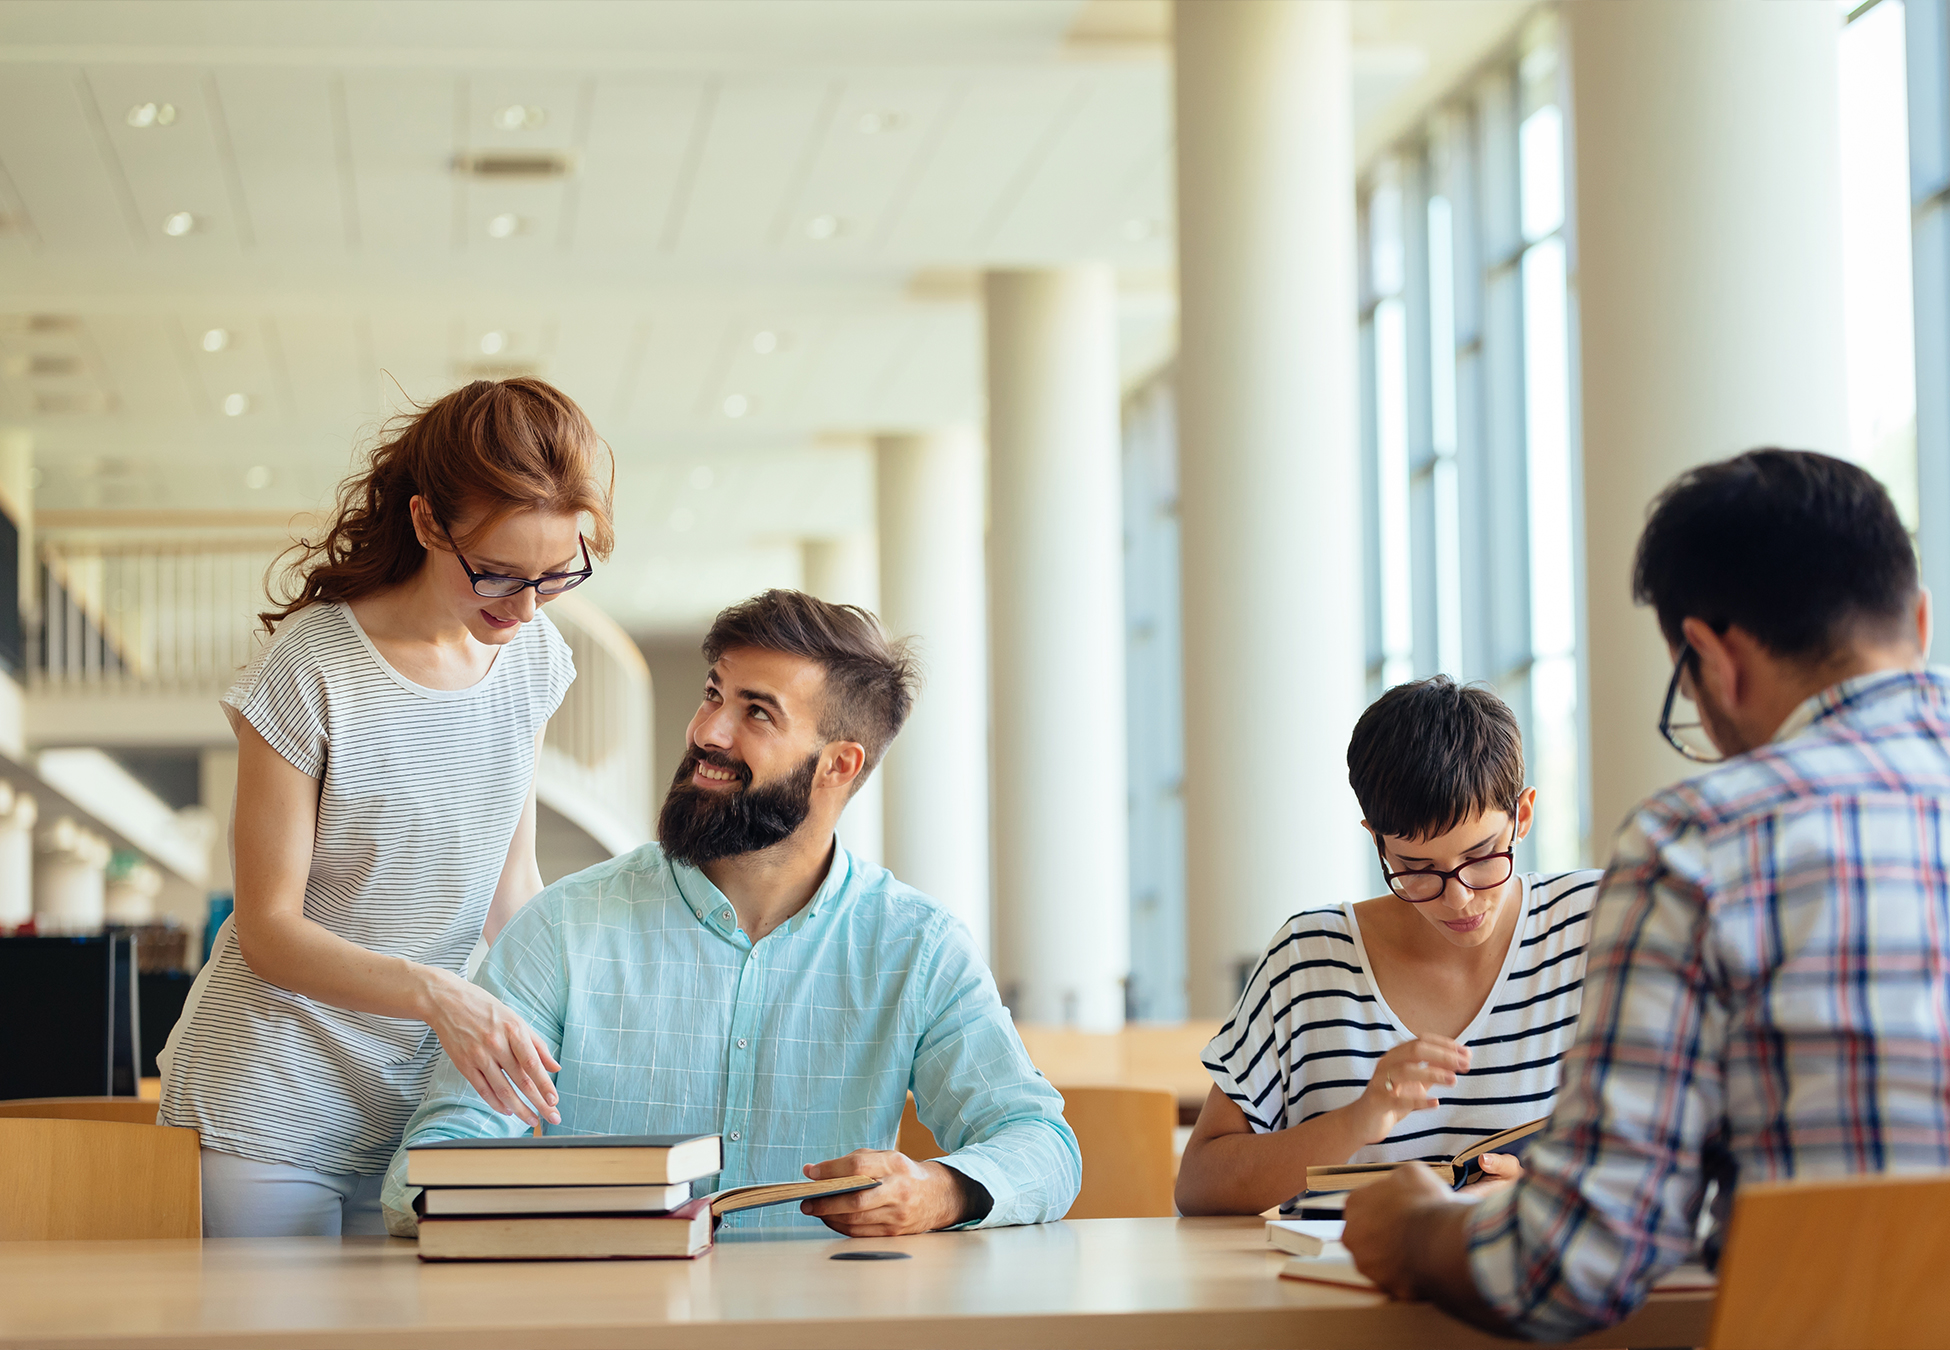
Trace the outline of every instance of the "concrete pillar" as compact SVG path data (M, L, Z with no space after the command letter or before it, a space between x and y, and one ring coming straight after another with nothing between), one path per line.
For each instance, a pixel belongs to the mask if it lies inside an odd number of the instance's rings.
M1186 775L1188 985L1192 1016L1224 1016L1274 928L1297 908L1366 897L1369 866L1346 773L1345 747L1365 695L1361 487L1357 410L1356 257L1348 5L1341 0L1182 0L1175 6L1180 316L1178 392ZM1305 839L1305 863L1296 871L1296 841Z
M985 487L983 446L973 429L959 428L926 435L883 436L876 441L882 618L891 634L912 639L923 670L923 688L908 722L883 763L886 864L897 876L946 905L967 925L985 959L991 948L986 596L984 580Z
M49 934L85 934L101 932L105 917L105 872L112 852L104 839L63 816L41 831L34 861L34 907L37 932Z
M1109 1031L1122 1025L1129 963L1128 813L1124 711L1120 440L1114 275L1106 266L990 273L985 280L991 519L989 544L994 860L998 980L1018 1021Z
M806 592L831 603L855 605L877 615L879 608L879 560L874 535L863 533L832 539L810 540L802 542L803 582ZM884 859L884 782L878 768L847 803L838 826L838 835L852 855L879 866Z
M0 935L27 922L33 915L33 831L37 815L35 798L29 794L16 792L10 784L0 783Z
M1840 224L1836 12L1826 5L1737 0L1702 5L1688 0L1574 0L1561 10L1572 97L1574 270L1579 318L1586 610L1584 632L1594 861L1608 856L1611 837L1638 799L1692 772L1655 731L1671 664L1653 616L1630 602L1630 563L1648 504L1661 487L1689 466L1767 444L1844 454L1847 447Z

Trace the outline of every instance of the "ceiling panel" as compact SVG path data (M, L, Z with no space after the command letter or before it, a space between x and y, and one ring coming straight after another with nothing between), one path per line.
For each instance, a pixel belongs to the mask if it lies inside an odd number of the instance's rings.
M862 253L881 237L902 192L911 184L928 150L940 134L956 88L946 77L930 78L858 78L847 81L840 90L803 182L772 223L771 242L790 256L810 259Z
M671 221L673 203L699 120L707 108L708 81L699 75L652 78L606 75L596 81L587 138L575 186L577 197L572 239L578 249L599 251L631 249L647 253L662 246Z
M328 436L370 417L377 406L376 390L361 369L358 324L348 316L297 313L264 319L264 326L274 334L281 350L298 417L323 429Z
M188 354L188 363L201 410L226 416L245 417L259 424L267 419L288 419L297 414L289 383L284 376L282 353L274 353L257 317L247 312L199 308L182 314L172 334L173 345ZM243 398L243 411L231 414L224 404L233 394ZM223 336L220 350L206 350L206 343L215 343L217 333Z
M841 89L837 81L815 76L740 76L722 79L701 122L702 140L696 171L676 206L675 246L687 253L713 255L756 253L768 247L779 212L793 194L814 148L819 144L834 113Z
M452 161L457 149L458 82L454 77L405 72L369 71L346 75L344 82L345 117L353 173L359 248L366 251L401 250L432 253L450 251L459 230Z
M138 226L118 170L103 161L106 143L99 134L94 101L78 70L57 66L0 64L0 161L32 222L39 247L53 254L127 256Z
M719 368L740 326L720 315L675 307L653 308L639 331L633 335L632 358L625 368L631 372L625 422L636 427L714 427L722 415L703 411L710 403L708 383Z
M974 79L954 106L952 118L917 173L910 192L886 236L886 250L896 257L939 263L977 258L976 242L992 218L1031 167L1038 148L1067 122L1082 91L1079 75L1060 71L994 75Z
M182 340L180 328L172 319L151 315L89 317L86 327L104 367L116 404L116 411L126 417L199 418L213 415L189 369L189 353Z
M344 111L339 79L323 71L224 68L210 76L221 107L256 245L262 249L341 256L357 229L346 196L348 162L344 162L338 129Z
M224 149L226 130L218 121L198 73L189 67L97 66L85 72L108 143L130 193L145 237L174 255L233 257L251 228L233 196ZM184 212L194 220L184 233L165 226ZM149 125L132 125L146 115Z
M1154 167L1169 138L1167 73L1148 67L1122 67L1095 72L1082 87L1080 103L1034 158L1018 195L1000 201L987 237L981 241L990 257L1028 262L1058 261L1087 255L1147 170Z

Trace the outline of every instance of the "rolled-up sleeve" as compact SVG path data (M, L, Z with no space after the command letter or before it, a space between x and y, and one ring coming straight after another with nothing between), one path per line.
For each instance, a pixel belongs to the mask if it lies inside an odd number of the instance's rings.
M1519 1334L1535 1339L1568 1340L1619 1321L1642 1303L1653 1281L1691 1255L1704 1186L1704 1150L1723 1113L1724 1010L1712 996L1702 891L1706 857L1700 836L1682 834L1654 849L1643 821L1635 821L1622 835L1596 906L1580 1023L1550 1125L1526 1152L1524 1177L1479 1204L1469 1219L1470 1264L1477 1290Z
M938 1160L986 1188L993 1202L987 1215L964 1226L983 1227L1046 1222L1061 1219L1077 1197L1081 1181L1081 1159L1075 1136L1063 1116L1062 1097L1032 1065L991 977L958 921L944 921L926 966L926 1023L914 1061L911 1080L918 1115L947 1153Z
M560 1060L567 993L566 966L557 926L550 920L546 893L527 904L510 919L485 957L473 981L506 1005L546 1042L552 1055ZM427 1093L405 1129L400 1146L388 1167L381 1197L389 1233L406 1238L418 1234L413 1205L421 1189L406 1184L406 1149L444 1139L514 1137L529 1129L517 1117L501 1114L489 1106L443 1051L437 1060Z

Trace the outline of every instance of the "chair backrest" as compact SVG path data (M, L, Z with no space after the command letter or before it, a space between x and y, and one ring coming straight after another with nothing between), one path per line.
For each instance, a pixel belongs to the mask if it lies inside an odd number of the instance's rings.
M51 1097L0 1100L0 1118L16 1118L90 1120L152 1125L157 1123L158 1103L153 1100L124 1097Z
M0 1241L71 1239L191 1238L201 1235L200 1140L196 1130L93 1120L0 1118Z
M1173 1134L1178 1118L1176 1094L1157 1088L1061 1087L1065 1117L1076 1134L1083 1163L1082 1189L1066 1218L1169 1217L1175 1215ZM899 1151L919 1160L940 1157L942 1152L930 1132L919 1122L910 1097L901 1122Z
M1736 1193L1734 1212L1722 1258L1709 1344L1712 1350L1843 1350L1867 1346L1888 1350L1944 1346L1950 1311L1950 1172L1741 1186Z

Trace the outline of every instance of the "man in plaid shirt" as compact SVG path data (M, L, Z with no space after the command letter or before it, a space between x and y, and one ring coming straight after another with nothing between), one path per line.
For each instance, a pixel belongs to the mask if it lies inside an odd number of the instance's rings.
M1541 1339L1566 1340L1622 1320L1663 1272L1692 1257L1703 1226L1709 1263L1736 1186L1754 1181L1950 1168L1950 675L1923 669L1930 619L1911 544L1884 490L1862 469L1822 455L1763 449L1685 473L1657 500L1637 550L1635 598L1654 607L1676 665L1660 730L1687 757L1722 764L1643 803L1624 825L1595 910L1581 1018L1551 1123L1526 1152L1524 1177L1453 1197L1424 1169L1406 1169L1348 1199L1346 1241L1362 1270L1397 1297L1429 1299L1489 1329Z

